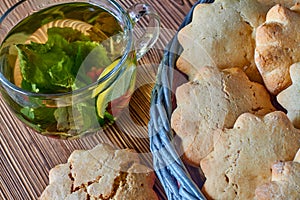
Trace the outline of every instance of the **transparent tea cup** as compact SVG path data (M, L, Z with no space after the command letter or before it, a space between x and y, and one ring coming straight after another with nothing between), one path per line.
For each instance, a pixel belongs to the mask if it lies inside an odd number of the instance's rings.
M160 22L158 15L149 5L140 3L130 7L127 11L116 2L112 0L26 0L19 2L9 9L0 19L0 80L1 84L0 89L3 99L17 118L40 134L61 139L73 139L96 131L114 122L124 107L128 106L129 101L134 89L136 74L137 61L151 48L158 38ZM149 23L141 37L134 39L134 25L146 15Z

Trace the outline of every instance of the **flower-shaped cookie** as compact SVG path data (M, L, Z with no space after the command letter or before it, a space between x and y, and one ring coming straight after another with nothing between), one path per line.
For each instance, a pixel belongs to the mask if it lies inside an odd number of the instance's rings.
M255 42L252 36L255 29L257 27L265 21L265 16L267 11L266 7L260 4L255 0L245 0L241 1L233 0L217 0L211 4L200 4L194 9L193 13L192 22L179 31L178 35L178 39L183 48L184 49L177 62L177 68L189 76L190 80L197 74L199 69L205 66L216 66L221 69L232 67L237 67L243 69L250 78L250 80L260 81L261 79L254 62L254 56Z
M294 125L295 127L300 129L300 63L294 63L290 68L290 72L292 83L292 85L287 88L277 95L277 99L280 104L287 110L287 115Z
M300 198L300 148L294 160L295 161L279 162L273 165L272 170L272 181L258 187L255 192L257 200L281 200L283 199L296 200Z
M297 4L290 9L289 9L279 5L273 7L267 12L266 22L256 29L256 38L255 61L267 88L272 94L277 94L291 84L291 80L289 72L289 68L293 63L300 62L300 4Z
M218 131L214 133L214 150L205 158L201 162L201 167L207 179L203 187L203 191L209 198L222 200L235 199L253 199L255 195L255 189L260 185L267 183L271 180L271 167L275 162L289 160L293 160L296 153L300 146L300 130L294 128L290 121L284 113L279 111L275 111L262 117L258 117L248 113L242 114L237 120L233 128Z
M200 69L199 74L195 76L195 80L184 84L177 88L176 93L177 107L172 114L171 125L182 141L183 153L185 159L191 163L199 166L200 160L208 154L213 149L212 134L215 129L221 128L231 128L240 114L247 112L259 115L263 115L275 110L271 103L269 95L263 85L250 81L244 72L238 68L234 68L226 69L221 71L215 67L204 67Z
M100 144L90 151L82 150L77 150L73 152L68 160L68 163L59 165L50 170L49 184L41 196L40 200L56 200L103 199L124 199L147 200L157 200L158 198L152 188L154 184L155 176L153 172L145 166L140 164L139 161L138 155L132 151L127 149L120 150L116 150L109 146L104 144Z

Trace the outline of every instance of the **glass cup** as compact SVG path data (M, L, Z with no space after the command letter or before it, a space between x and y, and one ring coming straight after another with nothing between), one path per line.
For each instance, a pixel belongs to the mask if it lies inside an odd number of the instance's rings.
M149 5L139 3L126 10L113 0L23 0L11 7L0 19L0 79L1 85L0 89L3 99L20 120L40 134L61 139L73 139L96 131L114 122L124 107L128 106L129 101L134 89L137 62L152 46L158 38L160 21L158 16ZM143 30L142 36L136 39L134 38L135 24L146 15L149 24Z

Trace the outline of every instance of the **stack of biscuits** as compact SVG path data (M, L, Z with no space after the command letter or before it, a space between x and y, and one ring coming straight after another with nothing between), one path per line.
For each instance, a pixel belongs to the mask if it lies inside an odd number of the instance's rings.
M300 3L290 0L281 1L275 0L218 0L210 4L200 4L195 7L191 23L178 32L178 40L184 50L179 57L175 66L188 77L189 81L176 88L176 107L172 114L171 125L181 142L182 158L187 162L192 165L201 167L206 179L202 191L208 199L255 199L259 200L272 199L300 199L300 175L299 156L295 156L300 146Z

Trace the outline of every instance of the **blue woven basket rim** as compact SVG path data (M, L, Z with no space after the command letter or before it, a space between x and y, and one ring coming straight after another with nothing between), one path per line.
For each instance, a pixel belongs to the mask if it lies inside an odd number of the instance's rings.
M206 198L201 192L200 188L193 181L188 171L176 151L172 142L173 134L170 124L172 109L171 97L172 93L173 72L175 67L176 60L183 50L177 39L177 33L165 48L163 58L160 64L155 85L152 91L150 113L150 120L148 126L150 141L150 149L153 155L153 164L156 174L162 185L169 200L177 200L181 199L196 200L205 200ZM180 30L192 21L193 10L198 4L205 3L212 3L212 0L200 0L194 4L180 26L178 30Z

